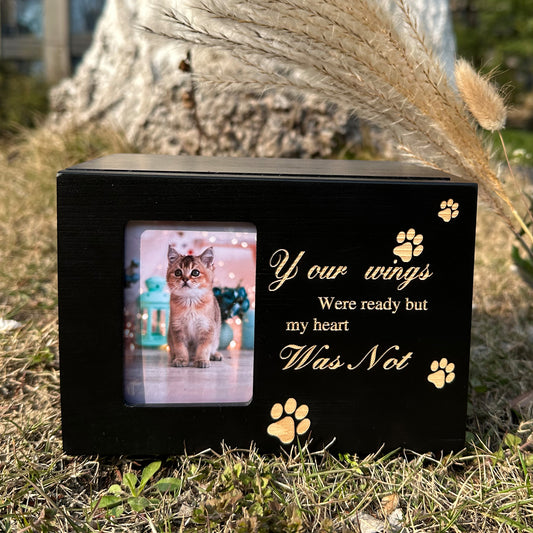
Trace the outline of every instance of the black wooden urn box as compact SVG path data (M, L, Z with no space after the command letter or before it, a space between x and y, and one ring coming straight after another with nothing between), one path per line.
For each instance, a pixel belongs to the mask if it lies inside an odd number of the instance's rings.
M172 454L218 448L222 441L233 447L249 447L252 442L264 453L299 444L361 454L403 448L420 452L461 450L464 440L468 380L477 185L453 182L444 173L395 162L375 162L154 156L120 154L94 160L60 171L57 178L60 359L64 451L73 454ZM173 289L177 277L183 287ZM183 298L177 290L190 290ZM213 319L219 307L221 320Z

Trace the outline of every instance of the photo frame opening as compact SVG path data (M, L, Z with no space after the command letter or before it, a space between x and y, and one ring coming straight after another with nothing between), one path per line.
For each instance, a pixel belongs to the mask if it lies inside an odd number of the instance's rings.
M131 406L169 405L249 405L253 396L256 266L257 231L252 223L130 221L125 229L124 347L124 401Z

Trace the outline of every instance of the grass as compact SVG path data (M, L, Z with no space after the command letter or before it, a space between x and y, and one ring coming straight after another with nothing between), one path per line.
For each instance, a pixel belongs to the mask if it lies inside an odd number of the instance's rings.
M62 453L59 402L54 176L58 169L104 153L130 151L134 149L112 132L96 130L58 135L43 129L22 133L19 139L3 145L0 154L0 317L18 320L23 327L0 335L0 532L111 531L157 532L202 531L358 532L372 516L380 520L403 513L403 524L410 531L474 531L533 532L533 445L533 414L531 405L511 410L511 399L533 388L533 316L532 293L512 269L509 255L511 239L503 224L484 208L479 211L467 449L445 457L398 452L386 456L378 452L368 457L309 452L305 446L275 455L260 455L255 449L237 450L221 445L205 453L161 458L161 466L153 467L154 458L98 457L72 457Z
M13 64L0 59L0 100L3 104L0 108L0 137L5 137L13 134L22 125L26 127L34 126L38 121L39 115L45 113L48 109L48 88L43 79L32 76L21 74Z
M502 131L502 135L512 162L517 165L528 166L533 166L533 132L522 129L506 129ZM495 138L495 146L499 147L499 142Z

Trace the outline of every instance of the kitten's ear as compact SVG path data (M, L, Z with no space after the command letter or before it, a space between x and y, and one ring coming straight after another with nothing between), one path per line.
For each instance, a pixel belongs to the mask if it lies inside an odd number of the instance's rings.
M167 255L169 263L170 264L176 261L180 256L180 254L171 246L173 245L169 245L168 250L168 255Z
M206 267L211 268L213 267L214 259L214 255L213 248L209 246L199 257L202 262Z

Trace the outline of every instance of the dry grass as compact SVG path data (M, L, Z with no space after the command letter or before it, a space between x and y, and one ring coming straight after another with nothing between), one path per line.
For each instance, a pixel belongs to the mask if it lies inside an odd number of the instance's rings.
M356 532L369 514L383 520L396 494L408 531L533 531L532 455L523 445L533 430L532 409L513 415L509 402L521 392L533 389L533 320L532 293L511 268L509 253L511 235L492 214L481 208L477 250L469 426L470 442L465 452L443 457L399 453L362 458L351 455L336 457L326 452L313 454L305 449L295 449L288 455L261 456L254 450L232 450L225 447L194 456L167 457L143 492L150 504L142 511L134 511L128 501L124 473L139 472L151 461L146 458L73 457L62 454L60 429L56 308L54 175L58 169L106 151L116 152L131 149L110 132L68 133L59 137L42 130L4 148L0 157L1 202L0 217L0 316L22 322L22 328L0 335L0 531L147 531L288 531ZM120 506L104 508L101 500L114 486ZM173 491L161 492L153 484L164 477L175 480Z
M513 237L500 219L491 213L482 209L479 214L476 247L473 324L472 333L471 381L472 389L471 394L472 410L476 416L472 418L470 430L483 436L489 446L497 443L502 433L513 430L517 420L509 408L512 399L533 388L533 319L532 292L520 278L509 257L509 251L513 243ZM523 416L527 419L533 419L533 402Z

